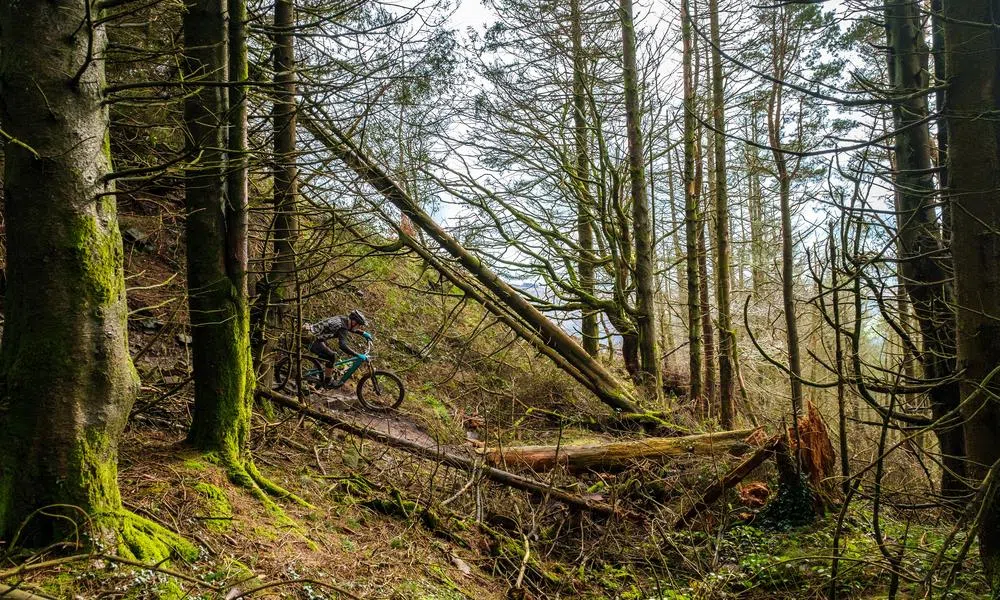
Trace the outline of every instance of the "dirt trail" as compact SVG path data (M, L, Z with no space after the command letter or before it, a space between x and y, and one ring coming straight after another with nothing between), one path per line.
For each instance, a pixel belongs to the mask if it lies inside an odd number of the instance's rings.
M381 413L366 411L360 407L354 394L337 390L326 390L312 394L306 398L306 403L316 410L328 413L344 421L394 437L404 439L432 449L444 450L461 452L464 448L460 446L444 445L423 430L415 423L399 412Z

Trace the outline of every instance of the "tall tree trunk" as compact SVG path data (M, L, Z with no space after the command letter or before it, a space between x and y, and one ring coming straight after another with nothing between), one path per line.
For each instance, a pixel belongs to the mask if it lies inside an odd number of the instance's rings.
M935 94L935 110L940 115L944 115L946 110L947 94L945 88L947 74L944 50L944 29L942 20L943 0L931 0L931 22L933 66L936 87ZM947 190L949 181L947 164L948 134L948 123L946 118L938 118L936 122L938 181L940 190ZM951 238L951 210L947 197L943 198L941 213L942 219L942 239L947 240Z
M1000 361L1000 310L996 301L1000 294L1000 156L1000 123L982 116L996 113L1000 108L1000 2L995 0L944 3L944 27L946 66L950 81L946 115L949 138L949 199L952 204L953 243L957 320L957 367L963 374L961 389L970 475L979 482L1000 460L1000 443L996 434L1000 427L1000 381L995 374ZM993 480L986 490L978 533L981 559L995 598L1000 594L1000 488Z
M85 0L58 2L0 2L0 87L0 117L7 142L4 149L4 210L7 239L5 321L0 362L2 380L0 474L0 538L10 541L24 520L38 508L53 505L79 508L86 515L112 516L122 510L117 480L117 445L139 386L128 352L123 254L113 184L106 178L111 168L107 105L103 104L105 32ZM33 519L21 542L45 544L80 533L79 513L56 508ZM96 540L105 541L106 528L87 532Z
M643 144L640 122L641 116L638 77L636 65L636 42L632 0L621 0L620 5L624 54L624 85L629 157L629 175L631 189L633 234L635 246L636 324L643 382L649 398L659 397L662 387L656 349L655 304L654 299L655 289L650 210L646 187L644 168Z
M276 0L274 7L274 70L275 98L272 109L273 134L273 195L274 217L271 235L273 239L274 257L268 272L262 281L253 311L254 353L261 379L259 384L270 387L272 378L269 362L274 340L283 327L296 266L295 247L298 236L298 226L296 209L298 192L297 187L298 171L296 163L296 106L297 78L295 69L294 37L295 13L293 0Z
M787 351L789 364L793 426L797 426L797 419L802 410L802 400L801 365L794 291L794 263L793 256L794 246L791 216L791 175L788 169L787 158L782 149L782 85L774 82L768 101L767 119L769 140L779 186L782 256L782 297L786 328ZM772 75L777 82L783 80L785 75L785 46L788 33L783 22L780 26L777 19L786 19L787 7L781 7L772 25L772 46L775 50L772 59Z
M848 452L848 436L846 410L845 377L845 365L841 333L840 299L839 292L839 262L837 244L837 231L835 222L831 221L829 225L828 239L829 245L829 259L831 271L832 313L834 330L835 364L837 379L838 432L839 438L840 459L842 482L842 492L846 498L851 490L849 457Z
M195 406L188 440L196 449L217 454L231 470L245 464L254 380L250 357L248 309L245 290L239 287L245 270L240 257L230 256L234 241L226 235L233 208L226 196L227 161L225 120L229 110L227 88L217 84L228 81L227 8L225 0L189 0L183 22L185 46L184 77L186 82L207 84L189 93L184 104L187 141L191 154L200 158L188 167L185 176L187 265L194 374Z
M230 80L235 84L229 88L229 103L227 185L227 269L239 294L246 296L248 292L248 226L249 204L248 175L248 111L246 85L249 78L246 25L247 17L246 0L227 0L229 9L229 36L228 53Z
M752 294L754 299L759 299L764 288L765 276L766 252L763 197L758 160L757 149L747 144L745 148L745 154L748 165L748 196L747 203L750 233L750 255ZM756 141L757 137L756 120L753 116L753 125L751 129L750 139Z
M701 327L703 338L704 397L702 407L704 416L711 416L717 396L715 361L715 345L710 298L710 281L708 268L709 258L706 230L708 226L707 219L707 213L702 213L702 218L699 219L697 244L698 256L699 282L698 296L700 305ZM698 194L699 199L703 196Z
M935 212L935 192L932 174L931 141L927 125L921 123L928 115L927 97L917 93L927 87L926 66L928 51L925 43L919 6L914 3L889 1L885 5L885 17L888 46L889 72L894 93L906 98L893 106L894 127L897 131L894 148L899 256L899 273L910 301L921 332L922 348L920 359L925 377L936 380L949 378L954 372L955 323L947 274L941 263L943 252ZM945 417L958 408L960 401L958 381L939 385L929 392L935 433L942 455L941 493L953 501L964 492L964 434L959 416Z
M685 258L684 245L681 239L681 233L684 225L683 214L679 215L673 190L670 192L670 209L672 228L672 235L673 255L677 280L678 304L681 308L681 321L687 323L687 285L686 270L687 266ZM675 172L681 177L681 190L686 192L686 183L684 167L684 161L679 152L675 153L671 152L667 155L674 158Z
M696 137L696 105L693 60L694 52L690 6L690 0L681 0L681 13L683 47L684 111L684 166L686 265L687 289L689 357L689 401L692 406L698 406L703 401L702 374L702 349L701 316L699 295L698 246L698 234L700 219L698 208L696 165L697 142Z
M573 72L574 141L576 148L576 159L575 188L577 192L577 231L579 248L579 283L584 293L593 296L595 292L595 280L593 256L594 243L593 224L594 219L593 212L594 203L590 190L590 159L588 153L588 139L586 115L586 61L583 48L580 0L571 0L571 13ZM599 352L598 310L584 308L581 312L583 348L591 357L596 358Z
M719 382L720 422L723 429L730 429L733 424L733 384L732 361L734 341L730 310L731 283L730 278L730 251L727 173L724 103L724 85L720 49L720 32L718 0L709 0L710 22L710 33L712 41L712 114L715 133L715 188L716 284L719 336Z

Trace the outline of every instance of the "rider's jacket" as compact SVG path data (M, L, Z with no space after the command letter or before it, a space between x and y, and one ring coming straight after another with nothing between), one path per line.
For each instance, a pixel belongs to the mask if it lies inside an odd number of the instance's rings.
M341 350L352 355L356 354L347 343L347 337L350 332L348 327L349 321L348 317L344 316L334 316L322 320L310 325L309 330L316 340L324 342L334 337L338 338L338 345Z

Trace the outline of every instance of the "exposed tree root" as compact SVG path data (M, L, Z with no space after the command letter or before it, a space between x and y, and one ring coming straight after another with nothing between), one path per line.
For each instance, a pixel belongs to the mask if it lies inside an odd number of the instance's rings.
M118 536L118 552L122 557L144 562L161 563L176 555L186 560L196 560L200 552L196 546L181 536L150 520L125 510L121 510L112 516L100 518L112 520Z
M243 460L235 456L210 453L206 458L224 468L229 479L233 484L246 489L256 498L273 514L284 516L284 512L281 508L272 498L289 500L305 508L313 509L316 507L299 496L285 489L261 474L251 458Z

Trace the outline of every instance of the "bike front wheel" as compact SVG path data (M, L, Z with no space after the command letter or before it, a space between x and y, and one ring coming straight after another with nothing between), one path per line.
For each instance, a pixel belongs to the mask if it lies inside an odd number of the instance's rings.
M376 370L362 376L357 385L357 397L362 406L372 411L385 411L395 409L403 402L405 395L405 388L401 379L395 374L388 371Z

